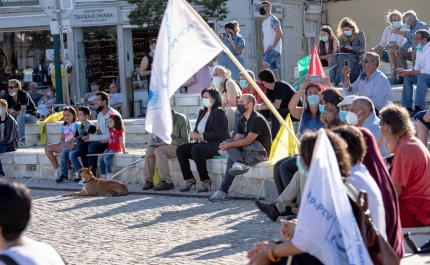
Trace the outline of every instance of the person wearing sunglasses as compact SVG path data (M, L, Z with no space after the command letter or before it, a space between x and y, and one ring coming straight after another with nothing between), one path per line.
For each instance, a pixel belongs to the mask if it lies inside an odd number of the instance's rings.
M388 103L392 101L392 92L390 83L387 77L378 68L380 62L380 58L378 54L373 52L366 52L362 62L363 74L351 85L350 78L351 69L345 66L342 71L344 76L344 85L343 87L347 95L355 95L368 97L374 103L376 115L379 116L379 110L388 105Z
M109 96L109 104L112 108L116 109L123 104L124 100L124 97L122 93L118 93L119 88L118 84L114 83L111 83L109 87L110 93L108 94Z
M8 104L8 113L13 117L14 117L18 124L18 128L20 141L20 147L25 147L25 124L30 124L35 123L39 121L40 115L34 102L26 91L21 90L21 81L14 79L10 79L8 85L8 95L6 96L6 100Z

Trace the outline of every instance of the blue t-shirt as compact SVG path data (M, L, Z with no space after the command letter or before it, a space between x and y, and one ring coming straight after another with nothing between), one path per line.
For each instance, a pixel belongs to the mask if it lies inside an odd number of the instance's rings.
M314 118L310 118L310 120L307 116L307 111L305 110L302 117L301 122L300 130L300 134L303 134L305 130L316 131L320 129L320 128L324 128L324 124L320 119L319 115L315 116Z

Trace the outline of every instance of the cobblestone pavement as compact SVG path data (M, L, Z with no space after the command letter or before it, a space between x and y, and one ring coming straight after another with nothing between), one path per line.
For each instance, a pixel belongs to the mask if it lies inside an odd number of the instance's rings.
M66 191L53 190L53 188L80 189L75 183L57 184L50 180L20 179L27 186L32 187L33 205L32 217L27 234L32 238L46 242L54 246L62 255L69 264L247 264L246 252L254 243L270 238L279 238L279 223L274 223L258 212L251 200L231 200L226 202L214 203L200 197L179 197L147 195L129 195L122 197L79 197L65 198L60 196L70 192ZM420 257L416 255L402 260L402 265L411 264L424 264L430 260L429 256ZM140 191L140 185L128 185L130 191Z

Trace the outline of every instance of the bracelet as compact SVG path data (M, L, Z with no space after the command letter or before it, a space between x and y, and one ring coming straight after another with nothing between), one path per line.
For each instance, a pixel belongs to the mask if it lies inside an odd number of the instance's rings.
M274 247L272 247L268 255L269 260L272 262L279 262L282 258L283 257L279 257L277 258L275 257L273 251L274 253Z

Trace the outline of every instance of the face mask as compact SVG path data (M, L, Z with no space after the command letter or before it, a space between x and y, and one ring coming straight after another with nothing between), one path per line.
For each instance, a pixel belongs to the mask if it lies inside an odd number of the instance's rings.
M344 35L349 36L353 35L352 34L352 30L347 30L349 31L344 31Z
M319 104L321 105L319 105L319 110L322 115L325 111L324 105Z
M99 106L97 109L98 112L101 112L103 110L104 106Z
M416 47L418 51L422 51L424 47L421 43Z
M296 164L298 168L299 173L307 177L308 175L308 170L302 165L301 158L300 156L297 156L296 160Z
M410 29L410 26L406 23L403 24L403 25L406 29Z
M237 106L236 106L238 111L239 111L240 114L244 114L245 113L247 109L246 109L244 104L237 104Z
M347 113L346 117L347 123L352 125L356 126L359 120L358 118L358 114L362 111L360 111L356 114L350 111L350 112Z
M155 50L156 52L155 48L152 52L155 54Z
M260 11L260 15L264 16L266 13L265 9L262 7L261 7L259 11Z
M51 96L53 94L50 92L45 93L48 95L46 96Z
M3 110L1 108L0 111L0 117L3 113Z
M212 80L212 84L216 84L215 85L220 83L220 77L213 77Z
M244 88L248 87L248 84L246 80L240 80L240 85L243 89Z
M324 36L320 39L324 42L326 42L330 39L329 38L328 36Z
M344 123L347 123L347 121L346 117L348 113L348 111L340 110L339 112L339 116L340 120Z
M312 96L308 96L308 102L310 106L314 107L318 105L319 101L320 101L319 96L315 95L310 95Z
M14 93L8 94L12 97L14 97L16 95L16 91L12 92Z
M401 27L401 22L399 21L395 22L393 22L392 25L395 29L397 29Z
M207 108L211 106L212 105L209 98L203 98L202 100L203 106Z

